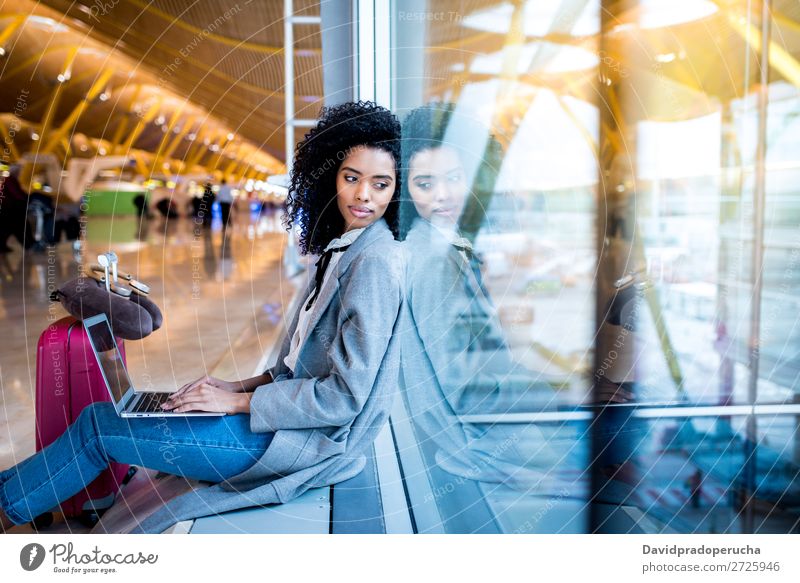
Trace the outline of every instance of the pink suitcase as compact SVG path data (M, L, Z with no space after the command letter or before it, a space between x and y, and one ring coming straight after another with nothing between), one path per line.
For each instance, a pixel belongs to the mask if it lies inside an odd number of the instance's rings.
M71 317L67 317L50 324L40 336L37 348L36 383L36 451L41 450L59 437L87 405L100 401L110 401L110 397L95 357L81 322ZM92 526L98 522L100 517L113 503L120 486L128 481L136 470L128 465L113 463L83 490L60 504L63 514L68 517L78 517L86 526ZM35 527L47 527L52 521L52 513L45 513L34 520ZM117 338L121 356L125 360L123 340Z

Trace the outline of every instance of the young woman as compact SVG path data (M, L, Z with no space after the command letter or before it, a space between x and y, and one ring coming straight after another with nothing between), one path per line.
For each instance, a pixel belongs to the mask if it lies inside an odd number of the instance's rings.
M301 252L322 254L294 313L276 365L257 377L231 383L206 376L179 389L164 409L175 411L222 411L230 415L211 418L120 419L109 402L88 406L64 435L48 447L0 475L0 518L4 527L29 521L75 493L114 460L214 483L175 498L144 521L133 532L160 532L175 522L243 507L288 501L309 488L335 483L356 475L364 467L364 454L387 418L399 373L399 347L392 336L402 304L403 267L396 243L400 124L389 111L366 101L324 109L318 123L298 146L291 174L286 227L299 226ZM169 444L169 459L162 453Z

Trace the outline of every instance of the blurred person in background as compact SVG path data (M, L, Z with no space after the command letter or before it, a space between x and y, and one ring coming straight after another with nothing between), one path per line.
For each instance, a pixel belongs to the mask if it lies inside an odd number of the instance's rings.
M227 229L231 219L231 208L234 202L233 191L230 185L228 185L226 180L223 179L217 193L217 202L219 203L220 207L223 229Z

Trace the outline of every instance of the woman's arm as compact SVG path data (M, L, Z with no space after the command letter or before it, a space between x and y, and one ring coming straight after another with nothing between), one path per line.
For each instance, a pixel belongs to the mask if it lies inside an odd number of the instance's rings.
M239 390L237 392L249 393L255 391L259 386L271 383L273 379L270 373L268 372L250 378L235 382Z

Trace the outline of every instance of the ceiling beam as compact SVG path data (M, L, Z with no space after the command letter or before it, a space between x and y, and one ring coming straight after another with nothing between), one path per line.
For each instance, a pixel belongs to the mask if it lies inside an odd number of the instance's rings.
M167 147L163 155L164 158L170 158L187 134L193 129L197 119L195 115L184 122L183 126Z
M132 150L134 144L146 126L148 124L155 118L163 102L163 97L158 95L148 109L137 123L134 129L123 144L121 154L125 155Z
M194 143L187 152L184 158L185 167L190 173L193 167L201 162L202 157L207 153L211 143L208 145L204 144L205 135L202 137L199 132Z
M800 63L782 46L770 38L769 43L769 64L789 81L794 87L800 87ZM717 1L720 8L724 11L731 26L742 38L748 46L752 46L756 53L761 54L761 31L745 19L741 20L741 15L736 13L732 10L725 8Z
M89 105L99 94L105 87L115 73L114 68L107 68L99 75L82 100L67 117L58 130L53 135L43 149L43 153L51 152L60 139L73 131L81 116Z
M151 166L151 176L160 170L157 166L162 158L162 153L165 149L166 145L172 134L172 130L179 120L186 102L185 102L180 106L175 109L172 114L158 146L155 151Z
M28 17L24 14L20 14L15 16L13 22L0 32L0 47L2 47L7 40L14 34L26 19Z
M74 44L64 45L50 46L24 61L18 65L3 73L3 81L6 82L11 78L16 75L41 61L45 55L55 52L66 50L68 51L74 49Z
M72 68L76 57L78 53L78 47L73 47L69 52L65 59L63 67L56 80L56 84L53 90L43 116L39 133L40 145L45 144L57 111L61 96L66 86L70 81ZM58 144L58 139L54 141Z

